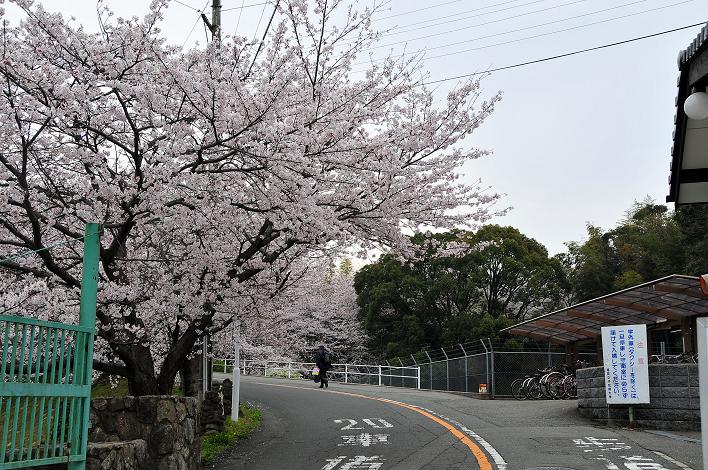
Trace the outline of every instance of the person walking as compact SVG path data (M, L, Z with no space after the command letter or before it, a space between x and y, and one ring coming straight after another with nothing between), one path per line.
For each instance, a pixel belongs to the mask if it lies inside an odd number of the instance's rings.
M331 367L331 355L329 351L324 347L326 346L321 345L315 357L315 362L318 368L319 368L320 388L328 388L327 372Z

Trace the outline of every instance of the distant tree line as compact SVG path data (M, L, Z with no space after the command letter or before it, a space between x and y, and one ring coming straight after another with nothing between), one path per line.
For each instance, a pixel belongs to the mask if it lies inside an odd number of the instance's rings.
M708 206L690 206L675 212L650 200L633 204L614 229L606 230L588 223L586 240L579 242L568 242L566 252L551 256L543 245L512 227L485 225L475 232L459 231L436 234L416 234L412 239L418 251L411 256L388 254L357 272L355 279L359 319L367 333L370 352L382 356L406 355L420 351L424 347L438 347L480 337L496 337L500 329L534 316L670 274L701 274L708 271Z

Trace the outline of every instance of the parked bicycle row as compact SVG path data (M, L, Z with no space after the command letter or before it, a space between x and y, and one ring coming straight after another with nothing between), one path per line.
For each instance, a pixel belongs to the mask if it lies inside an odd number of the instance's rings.
M538 369L535 374L529 375L522 379L518 379L511 383L512 396L518 400L534 399L532 400L545 399L573 399L577 398L577 387L575 377L575 369L566 365L555 368Z

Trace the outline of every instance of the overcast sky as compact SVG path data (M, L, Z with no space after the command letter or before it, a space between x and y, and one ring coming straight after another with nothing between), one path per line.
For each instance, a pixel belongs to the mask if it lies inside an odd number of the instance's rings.
M470 142L476 146L492 150L494 155L466 166L466 179L480 179L505 196L500 206L514 206L508 215L494 222L514 226L545 244L553 254L563 250L566 241L583 239L587 221L610 229L634 201L650 196L662 203L667 192L677 72L677 53L691 42L701 27L694 28L630 44L494 73L483 81L489 95L501 89L505 96L496 111ZM708 0L392 0L374 25L382 30L398 26L381 40L382 47L371 52L376 56L404 50L412 51L427 48L425 64L430 81L533 60L632 38L708 20ZM171 43L204 46L207 37L196 13L207 5L207 0L180 0L194 9L173 2L162 29ZM259 3L263 0L223 0L222 26L225 34L237 33L251 37L265 28L273 4L238 8ZM96 30L96 0L46 0L41 2L49 9L73 16L89 30ZM104 0L120 16L144 15L150 0ZM10 4L6 18L15 23L19 16ZM455 86L455 80L440 85L440 92ZM370 5L373 0L359 0L361 5Z

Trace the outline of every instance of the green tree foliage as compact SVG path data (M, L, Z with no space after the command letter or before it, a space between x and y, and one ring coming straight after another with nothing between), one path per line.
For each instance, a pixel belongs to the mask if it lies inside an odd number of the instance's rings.
M592 225L587 226L587 240L582 243L572 242L568 244L568 251L558 256L573 287L570 302L583 301L672 274L699 274L707 269L705 250L708 246L708 210L704 207L692 207L681 210L677 213L670 212L667 207L647 199L633 205L614 229L606 231Z
M413 240L421 250L413 260L403 261L392 255L383 256L379 261L360 270L355 277L355 287L362 321L370 339L370 349L375 353L389 355L406 355L416 352L426 345L435 346L462 341L477 337L496 336L500 329L536 313L557 307L561 303L568 285L559 259L550 258L544 246L511 227L488 225L475 232L461 232L431 235L416 235Z
M697 275L708 273L708 204L682 206L676 213L676 221L683 237L683 245L685 249L686 265L685 272L690 274Z

